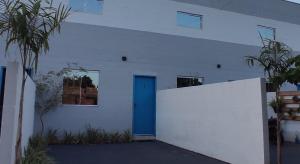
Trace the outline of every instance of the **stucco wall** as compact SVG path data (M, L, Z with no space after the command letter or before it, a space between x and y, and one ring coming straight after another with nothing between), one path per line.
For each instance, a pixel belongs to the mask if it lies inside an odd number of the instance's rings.
M157 120L156 124L157 132L157 139L165 142L197 152L220 160L234 164L269 164L269 148L267 124L266 97L264 93L265 89L264 84L264 80L260 79L249 79L240 81L212 84L194 87L176 89L162 90L157 93Z
M15 158L15 147L17 136L18 119L19 109L19 105L21 90L22 67L15 62L14 63L10 62L11 63L7 63L6 76L6 81L4 95L4 100L2 120L2 124L0 140L0 154L1 164L14 164ZM35 90L35 85L29 77L26 83L24 104L23 129L22 128L23 136L21 141L22 149L27 145L28 139L33 133L34 112Z
M84 129L88 124L108 130L116 130L121 131L132 128L133 74L157 76L157 90L172 88L176 88L177 76L197 76L205 78L205 84L219 82L262 76L261 71L247 67L244 56L257 53L259 47L255 47L201 39L196 39L176 36L122 29L68 23L63 26L61 35L51 39L51 45L49 54L41 57L40 60L39 71L44 72L52 70L58 70L66 66L66 64L74 62L87 69L94 70L98 70L100 75L99 94L99 106L61 106L57 110L46 115L45 119L46 127L51 128L76 132ZM120 58L125 55L129 61L123 62ZM219 70L217 64L223 65Z
M25 91L24 104L23 103L24 109L23 117L22 142L22 147L26 147L28 144L29 138L32 137L32 136L34 132L35 112L35 100L36 86L32 79L29 76L28 78L25 85Z
M300 41L299 37L300 31L300 25L289 23L282 21L277 21L276 18L269 19L232 12L203 6L169 0L105 0L102 14L72 13L68 20L70 22L119 28L126 29L150 32L188 37L206 39L255 46L261 46L261 40L257 31L257 25L262 25L276 28L276 38L280 41L284 42L290 46L295 50L299 51L299 45ZM203 15L203 30L180 27L176 25L176 11L183 11ZM281 6L281 10L271 15L285 15L285 13L289 13L289 9L292 6ZM260 7L267 10L267 6L273 6L264 1L263 3L253 2L247 2L260 5ZM68 4L68 0L54 0L57 2L62 2ZM298 17L299 13L293 17L290 16L292 20ZM254 7L256 6L246 5L249 7ZM273 4L278 6L278 3ZM292 8L294 12L296 10Z

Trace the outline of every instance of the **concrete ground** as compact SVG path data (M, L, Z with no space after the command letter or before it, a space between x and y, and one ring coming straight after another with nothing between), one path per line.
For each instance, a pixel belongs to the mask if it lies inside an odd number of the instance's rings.
M49 155L55 158L57 164L126 164L170 164L226 164L226 163L192 152L170 145L160 142L134 142L136 143L124 144L118 144L96 145L65 145L49 146ZM283 148L283 159L285 164L300 164L300 145L288 143L286 143ZM276 148L273 144L270 147L271 164L276 164Z
M300 146L299 144L289 143L285 143L282 148L283 152L282 151L283 163L286 164L299 164L300 162ZM270 154L271 164L276 164L276 147L275 145L271 145L270 148Z
M208 157L173 146L160 142L134 142L136 143L124 144L90 145L67 145L49 146L49 155L55 158L56 164L225 164L225 163Z

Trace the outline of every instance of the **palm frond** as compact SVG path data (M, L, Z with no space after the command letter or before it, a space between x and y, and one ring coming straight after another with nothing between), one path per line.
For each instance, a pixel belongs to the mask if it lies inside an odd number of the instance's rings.
M0 35L5 35L6 39L6 43L5 50L7 52L11 46L17 45L20 50L20 54L22 59L32 60L30 61L23 60L24 64L33 64L27 67L32 67L36 68L38 62L39 56L42 52L47 53L49 50L49 37L56 32L60 32L62 22L69 16L70 9L61 4L57 8L53 6L53 0L46 2L46 6L42 5L42 0L29 0L25 2L18 0L0 0L0 9L3 11L0 15Z

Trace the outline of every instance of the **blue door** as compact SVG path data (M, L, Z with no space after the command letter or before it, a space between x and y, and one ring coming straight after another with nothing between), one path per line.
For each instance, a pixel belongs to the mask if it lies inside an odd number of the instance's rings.
M4 96L4 91L5 75L6 71L5 67L1 67L0 65L0 133L1 131L2 114L3 104Z
M133 134L137 136L155 136L155 119L156 111L155 113L156 103L156 78L154 77L142 76L135 76L134 79L134 100L133 121Z

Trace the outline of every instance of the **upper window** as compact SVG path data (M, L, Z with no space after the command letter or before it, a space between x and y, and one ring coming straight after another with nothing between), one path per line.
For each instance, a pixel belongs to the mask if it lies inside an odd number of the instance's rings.
M262 38L262 39L266 39L275 40L275 35L276 29L271 27L269 27L258 25L257 28L257 30L259 34Z
M188 77L180 76L182 77L177 77L177 88L188 87L192 86L196 86L203 85L204 79L203 77Z
M63 104L76 105L98 105L98 99L99 72L97 71L88 71L76 70L72 70L65 75L63 82Z
M177 14L177 25L180 26L191 28L200 29L202 28L202 16L200 15L189 13L178 11Z
M81 12L95 14L101 14L103 10L103 6L104 2L103 0L69 0L69 5L71 6L71 10L77 12Z
M300 4L300 0L284 0L287 1L295 3Z

